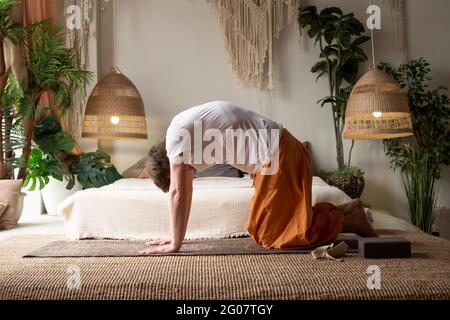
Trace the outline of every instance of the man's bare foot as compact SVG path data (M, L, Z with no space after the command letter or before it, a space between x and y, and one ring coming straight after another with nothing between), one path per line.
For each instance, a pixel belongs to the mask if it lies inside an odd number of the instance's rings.
M359 201L359 205L356 200L353 204L357 204L353 209L353 212L348 214L344 217L344 221L343 228L342 232L354 233L362 237L378 237L377 233L370 223L367 217L361 200L357 199Z
M363 203L361 199L354 199L350 201L337 207L337 209L343 211L344 215L352 214L361 208L363 208Z

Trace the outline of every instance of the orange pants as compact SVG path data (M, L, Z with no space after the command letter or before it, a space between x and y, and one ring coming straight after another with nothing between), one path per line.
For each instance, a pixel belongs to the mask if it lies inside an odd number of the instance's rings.
M274 175L266 175L256 174L254 178L255 193L252 199L248 225L247 229L252 237L257 243L266 248L303 248L317 246L334 240L342 229L344 214L334 206L328 203L320 203L312 208L312 173L310 156L305 147L285 129L280 139L279 154L279 171Z

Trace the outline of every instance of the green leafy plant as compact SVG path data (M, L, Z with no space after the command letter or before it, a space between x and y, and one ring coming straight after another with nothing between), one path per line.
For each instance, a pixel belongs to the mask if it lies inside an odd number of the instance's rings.
M34 191L38 185L41 190L50 182L49 177L52 177L59 181L67 180L67 189L72 189L76 180L70 170L70 166L73 159L67 156L66 152L70 152L75 144L73 137L70 134L62 132L62 129L56 117L51 115L41 118L37 123L34 132L34 139L38 148L32 149L27 163L26 176L24 183L24 187L29 187L29 191Z
M73 49L65 47L65 40L62 28L48 21L44 21L25 27L23 39L25 51L28 59L28 81L24 87L25 97L25 101L22 106L22 113L24 116L24 130L26 141L25 147L23 149L23 157L25 165L19 172L19 178L25 177L26 165L30 152L33 135L35 127L35 116L41 106L40 104L42 95L46 92L53 93L53 98L50 107L59 109L64 111L71 107L73 95L78 91L84 95L84 86L92 80L92 73L84 70L80 67L79 57ZM67 138L60 135L52 138L58 143L67 142Z
M365 172L361 169L355 166L346 166L345 168L341 170L337 169L330 172L322 172L322 175L327 176L331 175L339 177L363 177Z
M74 180L63 161L57 157L51 154L47 154L39 149L33 149L31 150L26 172L26 177L22 186L30 191L34 191L38 187L40 191L50 182L49 178L52 177L59 181L63 181L65 177L68 181L67 189L73 188Z
M0 0L0 179L10 178L11 174L12 154L13 150L17 144L17 140L20 134L20 130L16 130L16 124L14 121L14 116L10 105L5 101L4 96L11 87L7 88L8 79L10 79L11 70L6 68L4 47L8 40L11 43L17 43L20 39L22 28L19 26L13 23L10 15L15 0Z
M7 166L10 173L15 169L21 167L22 165L21 157L17 156L18 151L22 149L25 143L20 114L17 114L24 97L23 92L14 74L11 74L6 85L2 98L3 114L3 121L0 126L1 134L2 132L3 141L2 145L4 154L4 162Z
M327 75L329 88L329 96L325 97L319 101L322 107L326 105L330 105L332 111L336 146L338 170L344 170L346 166L351 167L351 154L354 146L354 142L352 142L347 162L345 160L343 139L342 135L345 121L345 111L348 99L353 86L356 82L359 71L359 64L367 60L367 56L361 46L371 38L363 35L365 31L363 24L359 20L355 18L353 13L344 14L341 9L334 7L327 8L318 13L316 6L308 6L301 10L299 14L298 21L301 30L306 29L308 36L314 40L314 44L319 46L320 50L320 60L312 67L311 72L317 75L317 80Z
M71 134L63 132L61 127L58 121L55 116L47 116L39 120L34 131L34 140L41 150L47 153L54 153L60 151L69 152L75 147L75 142Z
M96 152L83 154L76 163L72 166L72 172L77 174L78 180L84 189L93 188L98 188L112 183L122 178L115 167L111 163L110 156L103 151L97 150Z
M389 74L397 81L407 97L412 116L414 136L410 138L384 140L385 153L391 158L390 164L392 168L401 172L405 191L408 199L410 216L413 223L425 232L431 233L431 229L438 211L436 190L438 181L441 176L441 165L449 165L450 161L450 99L445 93L445 87L439 87L431 90L428 83L432 80L430 64L423 58L412 60L407 63L396 68L384 63L380 65L380 69Z
M98 188L112 183L121 178L122 178L115 167L110 162L110 157L105 153L101 151L84 154L80 156L68 156L67 152L71 151L74 145L74 141L71 135L63 132L61 127L55 117L51 115L42 118L37 122L35 130L35 140L39 148L32 149L30 155L27 166L26 175L24 182L24 187L29 187L29 191L34 191L38 187L42 190L50 181L50 176L60 181L67 180L67 189L72 189L75 183L76 177L84 189L91 188Z

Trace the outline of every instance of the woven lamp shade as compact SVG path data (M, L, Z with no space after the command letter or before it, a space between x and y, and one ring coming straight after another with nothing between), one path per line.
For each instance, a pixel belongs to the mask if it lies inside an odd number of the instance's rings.
M88 100L84 117L82 137L88 138L125 140L130 139L147 139L147 128L144 105L141 97L135 85L124 75L114 69L98 82Z
M359 140L372 139L385 139L405 137L413 134L411 116L408 104L407 99L394 79L385 73L379 70L370 70L356 83L350 96L347 104L343 136L347 139Z

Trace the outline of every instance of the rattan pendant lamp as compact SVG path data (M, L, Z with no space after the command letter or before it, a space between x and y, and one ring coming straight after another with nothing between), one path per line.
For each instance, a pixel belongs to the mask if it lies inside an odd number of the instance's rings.
M110 140L147 139L147 127L144 103L138 90L134 84L115 66L102 80L98 82L90 96L87 103L83 124L82 137ZM114 16L114 47L116 47L116 10L114 0L113 4ZM117 48L114 48L115 53Z
M345 139L357 140L378 139L389 139L409 136L413 135L411 115L406 97L397 83L392 77L376 68L375 60L374 37L374 32L372 27L371 29L372 65L368 72L356 83L349 98L346 109L344 130L343 135Z
M145 112L143 101L135 85L124 75L117 68L113 68L100 82L98 82L88 100L83 123L83 130L82 137L112 140L117 139L123 140L132 139L147 139L147 128Z

